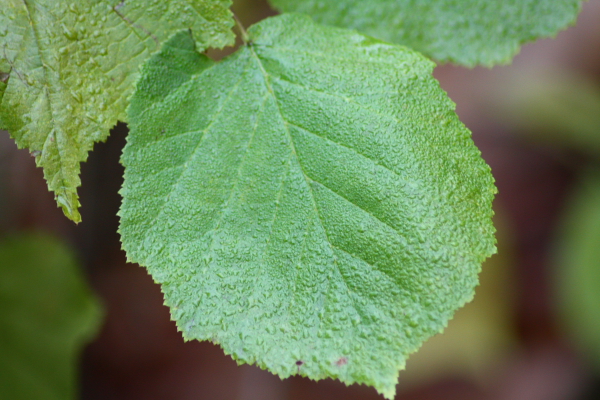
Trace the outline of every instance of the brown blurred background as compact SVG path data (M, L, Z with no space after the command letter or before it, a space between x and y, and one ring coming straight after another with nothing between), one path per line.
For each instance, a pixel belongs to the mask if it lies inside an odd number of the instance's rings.
M565 318L561 285L570 262L561 255L566 235L563 228L589 171L600 163L600 0L586 2L577 24L553 38L526 45L510 66L468 69L448 65L438 67L434 73L456 104L461 120L473 131L473 137L493 171L499 191L495 204L500 252L485 264L475 300L457 314L444 335L436 336L408 361L407 370L400 374L397 400L568 400L600 399L600 364L577 336L580 327ZM91 284L106 308L106 317L99 335L84 351L80 371L81 399L150 400L168 399L181 400L223 399L254 400L382 399L373 389L356 385L349 387L332 380L314 382L297 376L283 381L253 366L239 366L213 344L196 342L184 343L162 302L161 292L142 267L126 263L117 232L119 207L123 170L119 160L127 132L126 126L118 125L106 143L98 144L82 168L81 202L83 222L76 226L64 217L47 190L41 173L26 150L18 150L6 132L0 132L0 234L28 230L42 230L63 238L76 250ZM246 26L274 13L263 1L236 1L235 11ZM582 318L594 322L594 314Z

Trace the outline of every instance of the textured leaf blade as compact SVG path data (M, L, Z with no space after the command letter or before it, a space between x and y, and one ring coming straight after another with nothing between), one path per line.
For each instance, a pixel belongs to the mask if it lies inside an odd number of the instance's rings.
M491 174L453 110L454 106L431 75L433 63L405 48L389 45L349 31L319 26L302 16L286 15L263 21L249 30L252 43L217 65L192 51L192 43L186 33L179 34L146 65L129 111L130 134L124 152L125 178L120 232L129 260L145 265L162 288L175 320L187 339L213 340L240 362L255 363L285 378L296 373L315 379L334 377L346 383L367 383L391 398L398 374L408 354L416 350L426 338L441 331L455 310L471 299L481 262L494 251L491 203L495 190ZM198 68L163 85L159 83L166 70L181 71L194 62Z
M97 331L101 314L99 304L86 285L71 252L61 243L55 239L44 235L24 235L1 241L0 249L0 392L5 399L60 400L76 398L76 373L77 359L84 343Z
M137 77L140 64L159 48L160 42L167 39L175 32L187 27L193 29L199 47L221 47L233 41L228 0L176 0L147 2L139 0L110 0L73 2L62 0L2 0L0 11L0 74L8 74L7 85L0 88L4 94L0 99L0 128L8 130L20 148L27 147L36 157L36 164L42 167L49 187L67 216L76 222L80 221L78 195L80 162L85 161L95 142L105 140L117 120L125 120L125 111Z
M574 22L583 2L582 0L397 0L363 1L359 0L270 0L275 7L286 12L299 12L309 14L319 22L354 29L379 38L411 47L438 61L455 63L468 66L483 65L489 66L510 61L522 44L540 38L552 36Z

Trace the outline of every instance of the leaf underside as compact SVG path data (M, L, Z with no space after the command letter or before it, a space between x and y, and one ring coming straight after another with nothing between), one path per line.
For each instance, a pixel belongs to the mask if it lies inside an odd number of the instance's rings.
M0 11L0 76L9 75L4 84L0 82L0 129L8 130L20 148L28 147L36 159L37 166L42 167L50 190L54 192L58 204L69 218L76 222L80 221L78 195L80 162L85 161L95 142L104 141L118 120L125 121L125 110L139 74L138 68L149 56L160 48L160 43L185 27L192 28L200 50L209 46L220 47L233 42L233 35L230 29L233 23L229 10L230 0L171 0L167 1L117 0L85 0L73 2L64 0L1 0Z
M357 0L270 0L275 7L285 12L299 12L309 14L318 22L348 28L352 28L381 39L405 45L441 62L451 62L472 67L476 65L490 66L501 63L509 63L522 44L539 38L550 37L574 22L583 2L582 0L376 0L367 1Z
M38 234L29 234L3 240L0 244L0 395L1 399L64 400L76 398L77 360L83 346L97 330L101 317L99 304L86 285L71 252L60 242L51 237Z
M197 53L187 32L180 33L146 64L128 112L130 132L123 156L125 168L120 232L129 260L143 264L161 286L174 320L187 339L212 340L240 362L254 363L282 377L298 374L315 379L334 377L348 384L357 382L371 385L390 399L394 394L398 373L410 353L415 351L427 338L441 331L455 310L471 299L482 261L495 251L491 204L495 189L490 171L454 111L454 106L431 75L434 64L407 48L387 44L350 31L316 25L308 17L287 15L264 20L249 30L250 44L218 64Z

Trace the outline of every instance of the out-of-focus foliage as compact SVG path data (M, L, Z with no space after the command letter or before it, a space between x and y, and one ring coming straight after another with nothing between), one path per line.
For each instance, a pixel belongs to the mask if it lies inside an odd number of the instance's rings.
M573 197L570 207L565 217L563 231L558 238L557 265L555 280L557 291L557 305L564 321L563 325L570 335L573 343L590 362L594 363L600 372L600 171L596 170L583 179L579 188Z
M578 183L570 197L565 213L561 218L562 225L554 237L555 243L554 247L555 263L553 272L555 303L561 319L561 325L568 334L574 347L600 371L600 166L597 162L600 158L600 87L590 78L571 70L557 70L549 69L543 72L535 70L525 71L512 82L507 82L497 103L506 123L518 129L527 139L554 147L562 155L576 152L587 157L588 171L578 178Z
M453 62L471 67L480 64L489 66L499 63L508 63L524 43L538 38L552 36L574 22L583 0L368 0L269 0L279 9L286 12L299 12L311 15L319 22L358 30L375 37L408 46L442 62Z
M14 237L0 241L0 399L55 400L75 399L76 395L77 360L82 346L96 333L100 320L100 307L87 286L72 253L59 241L46 235L35 234Z
M499 104L505 116L505 121L513 124L527 134L530 138L558 146L566 146L599 158L600 154L600 87L588 78L568 71L555 71L543 73L526 73L516 81L508 83L506 92L501 96L502 100Z

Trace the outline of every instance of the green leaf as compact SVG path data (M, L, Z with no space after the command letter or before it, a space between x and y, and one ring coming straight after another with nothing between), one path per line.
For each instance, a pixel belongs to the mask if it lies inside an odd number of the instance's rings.
M8 74L4 74L0 73L0 104L1 104L4 94L6 87L6 83L8 80ZM2 116L0 113L0 127L5 125L2 121Z
M105 140L115 123L126 118L125 110L137 79L139 66L154 52L160 48L159 44L183 28L192 28L200 49L210 46L221 47L234 41L230 29L233 23L228 8L231 0L174 0L162 1L124 0L84 0L75 2L63 0L0 0L0 73L11 75L0 104L0 128L8 130L21 148L26 147L35 155L37 165L42 167L50 190L55 192L57 202L67 216L76 222L80 221L78 195L80 162L85 161L95 142Z
M510 221L501 210L496 209L495 222L498 254L484 262L474 300L456 312L442 335L436 335L429 340L408 360L406 368L399 383L403 390L420 387L444 380L451 376L455 379L464 380L477 384L486 384L498 366L511 361L518 348L519 339L514 328L514 314L516 294L507 289L518 284L515 268L514 234L508 228Z
M471 299L482 261L495 251L491 204L495 189L490 171L453 111L454 106L431 75L434 65L419 54L348 31L315 25L308 17L287 14L258 23L248 33L251 43L218 64L195 52L189 35L181 32L145 66L129 110L130 133L124 153L125 177L120 232L129 260L143 264L161 286L175 321L187 339L212 340L240 362L254 363L282 377L298 374L315 379L334 377L348 384L357 382L370 385L391 399L399 372L408 356L429 337L441 331L456 309Z
M3 240L0 244L0 391L2 399L61 400L76 398L76 376L78 356L83 346L96 332L100 321L100 307L86 285L72 254L62 243L51 237L31 234Z
M597 265L600 257L600 173L596 170L583 179L568 208L558 242L558 260L555 278L555 286L557 290L557 307L562 318L564 328L571 338L572 342L585 358L600 371L600 311L598 307L600 303L600 270Z
M373 1L351 0L270 0L275 7L286 12L301 12L311 15L318 22L354 29L379 38L411 47L438 61L455 63L472 67L479 64L489 66L500 63L508 63L519 50L521 44L540 38L552 36L574 22L584 0L377 0Z
M577 73L566 71L533 71L522 73L518 78L503 84L504 96L495 96L497 102L496 108L506 123L511 123L528 138L558 147L568 147L588 154L597 158L600 154L600 86L592 79Z

